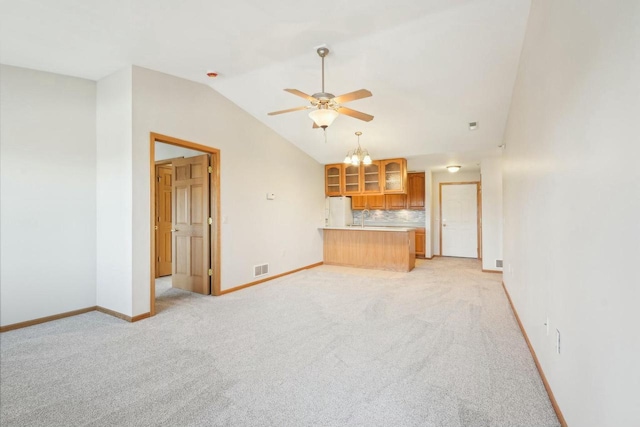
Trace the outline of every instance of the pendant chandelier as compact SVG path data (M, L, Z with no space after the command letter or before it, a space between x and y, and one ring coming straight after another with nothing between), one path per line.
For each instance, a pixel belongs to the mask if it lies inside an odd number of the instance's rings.
M361 148L359 140L360 136L363 132L358 131L354 133L358 139L358 146L353 150L347 153L343 163L347 164L357 166L361 163L365 165L369 165L373 162L367 150Z

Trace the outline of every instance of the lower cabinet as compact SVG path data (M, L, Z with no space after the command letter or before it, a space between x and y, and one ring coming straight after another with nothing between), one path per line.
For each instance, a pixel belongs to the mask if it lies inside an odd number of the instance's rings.
M415 250L417 258L425 258L426 252L426 228L417 228L415 234Z

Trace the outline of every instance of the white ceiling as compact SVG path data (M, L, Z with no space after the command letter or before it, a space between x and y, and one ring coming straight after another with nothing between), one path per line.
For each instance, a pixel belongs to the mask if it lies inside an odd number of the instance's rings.
M295 0L235 0L231 2L196 0L0 0L0 59L2 63L97 80L131 63L206 84L218 91L322 163L339 162L357 143L354 131L362 131L361 143L374 158L411 157L447 153L448 159L459 153L462 158L496 155L502 139L531 0L371 0L324 0L318 3ZM326 59L326 91L337 95L363 88L371 90L373 97L348 103L348 107L374 115L375 119L367 123L342 115L327 130L327 143L321 130L311 130L312 123L305 110L277 116L266 116L271 111L306 105L306 101L281 90L292 87L310 94L321 91L320 60L314 48L325 43L332 51ZM479 129L472 132L467 129L469 121L479 121ZM209 79L205 75L210 69L221 73L217 79Z

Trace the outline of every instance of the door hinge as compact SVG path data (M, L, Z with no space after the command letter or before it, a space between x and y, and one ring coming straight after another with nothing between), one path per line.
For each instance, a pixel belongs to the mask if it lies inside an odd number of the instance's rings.
M208 166L208 173L212 173L213 169L212 170L212 166Z
M157 176L157 181L160 182L161 182L161 176Z
M208 275L211 276L212 276L212 269L209 269L208 271Z
M208 224L211 225L212 223L212 219L210 216L208 219Z
M159 263L161 260L159 256L157 260Z

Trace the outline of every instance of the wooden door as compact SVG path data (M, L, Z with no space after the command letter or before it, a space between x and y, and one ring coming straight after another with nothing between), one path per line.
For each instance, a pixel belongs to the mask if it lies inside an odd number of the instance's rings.
M441 227L441 255L446 256L478 258L478 208L477 199L478 187L477 183L453 184L443 184L440 187Z
M209 274L210 254L210 237L209 212L210 208L209 193L209 156L204 155L181 159L175 159L172 164L173 180L172 191L173 227L172 252L173 250L172 287L203 294L210 294L210 278Z
M172 224L172 169L171 165L156 165L156 189L155 212L155 235L156 277L166 276L172 274L172 238L171 234Z

